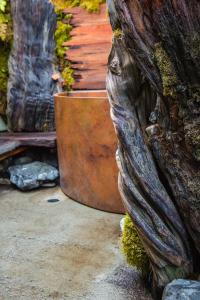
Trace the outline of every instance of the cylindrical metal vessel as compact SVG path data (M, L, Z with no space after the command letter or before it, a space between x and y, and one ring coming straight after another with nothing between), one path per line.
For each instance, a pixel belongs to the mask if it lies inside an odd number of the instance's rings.
M115 159L115 154L117 145L117 141L111 119L109 113L109 105L106 91L74 91L67 93L62 93L55 95L55 109L58 153L60 173L61 187L64 193L73 199L79 202L98 209L111 212L122 213L124 210L118 189L117 183L118 171Z

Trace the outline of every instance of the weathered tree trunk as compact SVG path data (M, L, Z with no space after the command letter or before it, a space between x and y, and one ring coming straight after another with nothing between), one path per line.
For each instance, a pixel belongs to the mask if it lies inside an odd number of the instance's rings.
M199 20L200 10L200 2L196 0L191 1L181 0L107 0L111 23L114 33L112 50L109 59L109 65L107 85L111 107L111 113L119 140L119 148L117 154L117 159L120 171L119 184L124 203L136 226L149 256L153 273L154 285L162 289L167 283L175 278L188 277L195 272L199 272L196 262L200 257L200 92L200 24Z
M9 71L10 75L8 87L8 107L7 111L9 126L12 131L50 131L54 130L54 107L53 94L58 90L57 83L52 80L52 76L55 71L54 62L55 62L54 51L55 47L54 40L54 33L56 26L56 16L54 12L53 6L49 0L11 0L11 8L13 20L14 31L13 46L9 61Z

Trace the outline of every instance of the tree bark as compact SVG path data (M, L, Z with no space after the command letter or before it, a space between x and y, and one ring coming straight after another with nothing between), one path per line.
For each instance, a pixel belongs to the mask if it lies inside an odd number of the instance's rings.
M173 0L107 0L111 24L114 32L113 44L109 60L107 83L112 116L119 142L117 157L120 172L119 185L124 203L136 226L149 257L153 273L154 286L162 289L167 283L176 278L186 278L195 272L200 272L196 262L199 258L200 246L200 122L200 24L199 20L200 8L199 1Z
M49 0L31 0L27 1L21 0L11 0L11 9L13 20L14 34L13 45L9 61L9 74L10 74L8 86L8 107L7 112L9 127L11 131L51 131L55 129L54 120L54 105L53 94L58 91L57 82L53 81L52 76L56 71L54 66L55 60L54 53L55 47L54 38L54 34L56 26L56 15L54 11L53 6Z

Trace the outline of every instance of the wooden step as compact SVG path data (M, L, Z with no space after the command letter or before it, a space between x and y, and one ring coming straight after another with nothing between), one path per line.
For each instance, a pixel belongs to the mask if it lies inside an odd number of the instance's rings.
M35 133L4 133L0 134L0 160L2 160L8 157L13 156L20 153L21 152L25 151L28 147L41 147L52 148L56 147L56 132L49 132L39 133L33 132Z

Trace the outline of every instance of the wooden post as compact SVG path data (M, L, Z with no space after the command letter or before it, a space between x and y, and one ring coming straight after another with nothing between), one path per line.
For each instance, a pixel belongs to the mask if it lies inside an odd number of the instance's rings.
M27 1L21 0L11 0L11 8L13 20L14 32L13 45L9 61L9 74L10 74L8 86L8 105L7 112L9 127L11 131L52 131L55 129L54 124L54 107L53 94L58 92L57 82L52 79L52 76L55 72L55 64L54 50L55 46L54 39L54 33L56 26L56 16L54 12L53 6L49 0L31 0Z

